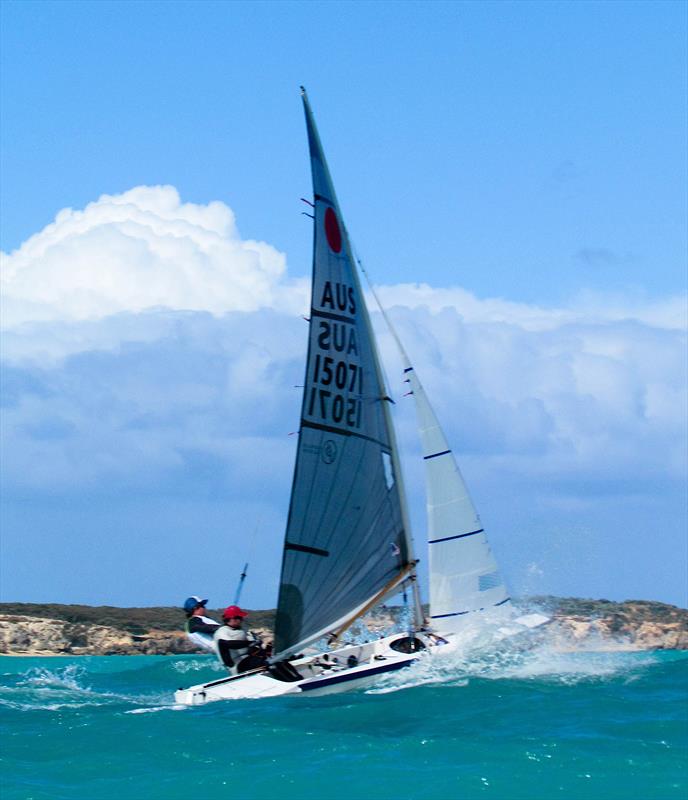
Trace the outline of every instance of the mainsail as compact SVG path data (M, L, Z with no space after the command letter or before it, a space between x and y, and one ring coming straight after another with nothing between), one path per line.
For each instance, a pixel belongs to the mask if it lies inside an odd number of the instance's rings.
M411 575L415 566L394 436L387 406L389 401L377 357L370 321L355 268L350 245L310 107L302 89L308 135L314 195L314 248L309 340L298 446L284 548L275 631L275 657L295 652L324 635L342 628L377 599L381 599Z

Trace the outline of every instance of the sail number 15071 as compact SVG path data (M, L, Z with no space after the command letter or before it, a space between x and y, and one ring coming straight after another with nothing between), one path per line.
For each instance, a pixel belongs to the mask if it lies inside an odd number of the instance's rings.
M362 413L361 397L363 380L361 367L356 364L317 353L314 358L312 380L314 385L310 387L307 404L307 414L311 416L316 415L324 422L332 422L354 428L360 428ZM355 392L357 396L352 397L347 395Z

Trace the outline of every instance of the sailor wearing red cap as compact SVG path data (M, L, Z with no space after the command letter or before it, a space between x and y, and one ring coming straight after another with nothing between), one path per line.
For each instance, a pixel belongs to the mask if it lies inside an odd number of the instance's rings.
M244 630L243 623L248 614L238 606L232 605L225 609L222 615L225 624L214 633L214 642L217 654L222 663L234 674L246 671L261 666L266 663L266 657L260 639L252 633Z

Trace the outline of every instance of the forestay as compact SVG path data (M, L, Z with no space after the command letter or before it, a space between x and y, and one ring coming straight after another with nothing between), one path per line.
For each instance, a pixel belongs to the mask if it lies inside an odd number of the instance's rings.
M310 107L304 92L303 96L308 134L314 194L314 250L309 342L298 445L283 557L275 631L275 657L286 656L351 621L368 604L408 576L413 560L398 463L385 392L368 316L345 229Z

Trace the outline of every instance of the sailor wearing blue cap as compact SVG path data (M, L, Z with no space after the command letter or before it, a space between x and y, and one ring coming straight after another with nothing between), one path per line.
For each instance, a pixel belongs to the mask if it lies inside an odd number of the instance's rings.
M205 615L208 600L197 596L191 596L183 603L183 608L187 616L186 631L188 637L196 646L214 653L213 634L221 627L219 623L210 618Z

